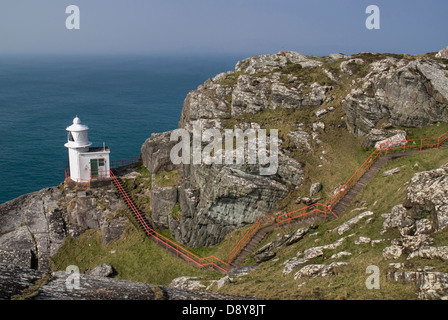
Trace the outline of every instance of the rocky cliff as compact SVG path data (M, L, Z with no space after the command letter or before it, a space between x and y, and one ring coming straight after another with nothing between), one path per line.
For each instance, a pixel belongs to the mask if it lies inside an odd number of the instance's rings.
M50 272L50 257L54 255L63 243L65 238L69 236L76 238L88 229L101 229L104 244L120 237L124 229L127 219L117 214L118 210L126 208L113 187L110 183L105 185L92 188L87 191L80 190L62 185L44 189L40 191L25 195L0 205L0 263L12 264L35 269L44 272Z
M168 170L178 170L181 178L177 187L177 193L171 191L168 202L179 204L181 213L176 218L168 217L172 206L157 214L165 216L172 234L181 242L193 246L209 246L219 243L230 231L254 222L258 218L276 210L276 204L304 184L304 180L313 178L306 176L307 166L314 165L301 160L296 155L317 152L327 125L345 127L356 136L365 136L365 147L374 147L377 142L390 138L401 140L406 138L406 132L397 127L420 127L448 120L448 62L442 55L430 54L420 56L362 53L351 56L333 54L327 57L313 57L294 52L282 52L277 54L254 56L237 63L234 71L220 74L209 80L188 94L184 102L179 127L193 134L194 126L200 126L202 131L212 128L222 132L227 129L279 129L280 143L277 172L272 175L261 175L257 167L252 165L188 164L174 166L169 160L170 151L176 142L170 141L171 132L153 134L142 146L143 163L154 174ZM325 156L321 155L319 160L326 161Z

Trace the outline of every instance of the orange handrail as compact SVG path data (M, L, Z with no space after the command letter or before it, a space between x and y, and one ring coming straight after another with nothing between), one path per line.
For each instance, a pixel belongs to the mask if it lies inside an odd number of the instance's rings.
M439 148L441 144L448 139L448 131L437 137L430 138L412 139L406 140L388 141L384 142L377 147L372 153L339 190L335 194L330 201L329 208L333 208L334 205L345 196L346 193L356 182L362 176L366 170L368 170L373 162L383 153L388 154L389 150L396 150L400 149L404 152L411 148L419 148L421 152L425 148ZM425 143L430 140L434 143Z
M330 213L336 217L338 216L333 212L329 206L320 203L316 203L306 207L286 213L281 215L277 217L277 225L278 227L283 223L287 221L289 225L292 219L293 220L300 218L304 219L306 216L312 213L316 213L316 217L319 213L324 213L326 219L328 213ZM283 217L288 217L286 218Z
M251 238L261 227L262 225L267 224L267 223L272 224L273 215L271 214L266 215L257 219L252 225L251 227L240 240L234 247L229 254L228 261L229 266L232 260L241 250L245 245Z
M128 159L112 160L110 166L112 168L117 168L123 166L129 165L135 163L141 162L141 156L139 155Z

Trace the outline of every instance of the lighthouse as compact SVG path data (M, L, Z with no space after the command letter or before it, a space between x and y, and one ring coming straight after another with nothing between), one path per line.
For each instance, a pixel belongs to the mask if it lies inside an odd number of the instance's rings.
M70 179L78 183L86 183L92 180L105 179L110 178L110 173L109 156L110 152L109 148L105 146L101 147L91 147L92 143L88 139L88 127L80 122L82 121L76 116L73 120L73 124L66 128L68 135L68 140L64 147L68 147L69 155Z

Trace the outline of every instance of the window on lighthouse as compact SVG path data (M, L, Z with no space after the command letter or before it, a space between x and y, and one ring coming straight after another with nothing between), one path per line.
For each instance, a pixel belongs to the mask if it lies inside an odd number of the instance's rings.
M71 132L68 132L68 141L70 141L74 142L74 140L73 136Z

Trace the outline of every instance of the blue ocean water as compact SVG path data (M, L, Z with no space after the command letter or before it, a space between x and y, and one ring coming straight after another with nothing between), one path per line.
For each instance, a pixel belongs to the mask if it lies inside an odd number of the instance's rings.
M245 55L217 55L207 56L195 55L183 56L179 55L77 56L0 56L0 204L26 193L37 191L43 188L57 185L64 180L64 171L68 166L68 153L63 144L68 140L65 128L71 124L74 117L78 116L84 124L89 125L89 140L93 142L93 146L102 146L104 142L111 150L111 160L120 160L139 155L142 143L154 132L161 132L177 128L184 99L189 91L195 89L206 80L219 73L234 69L236 62L246 57Z

